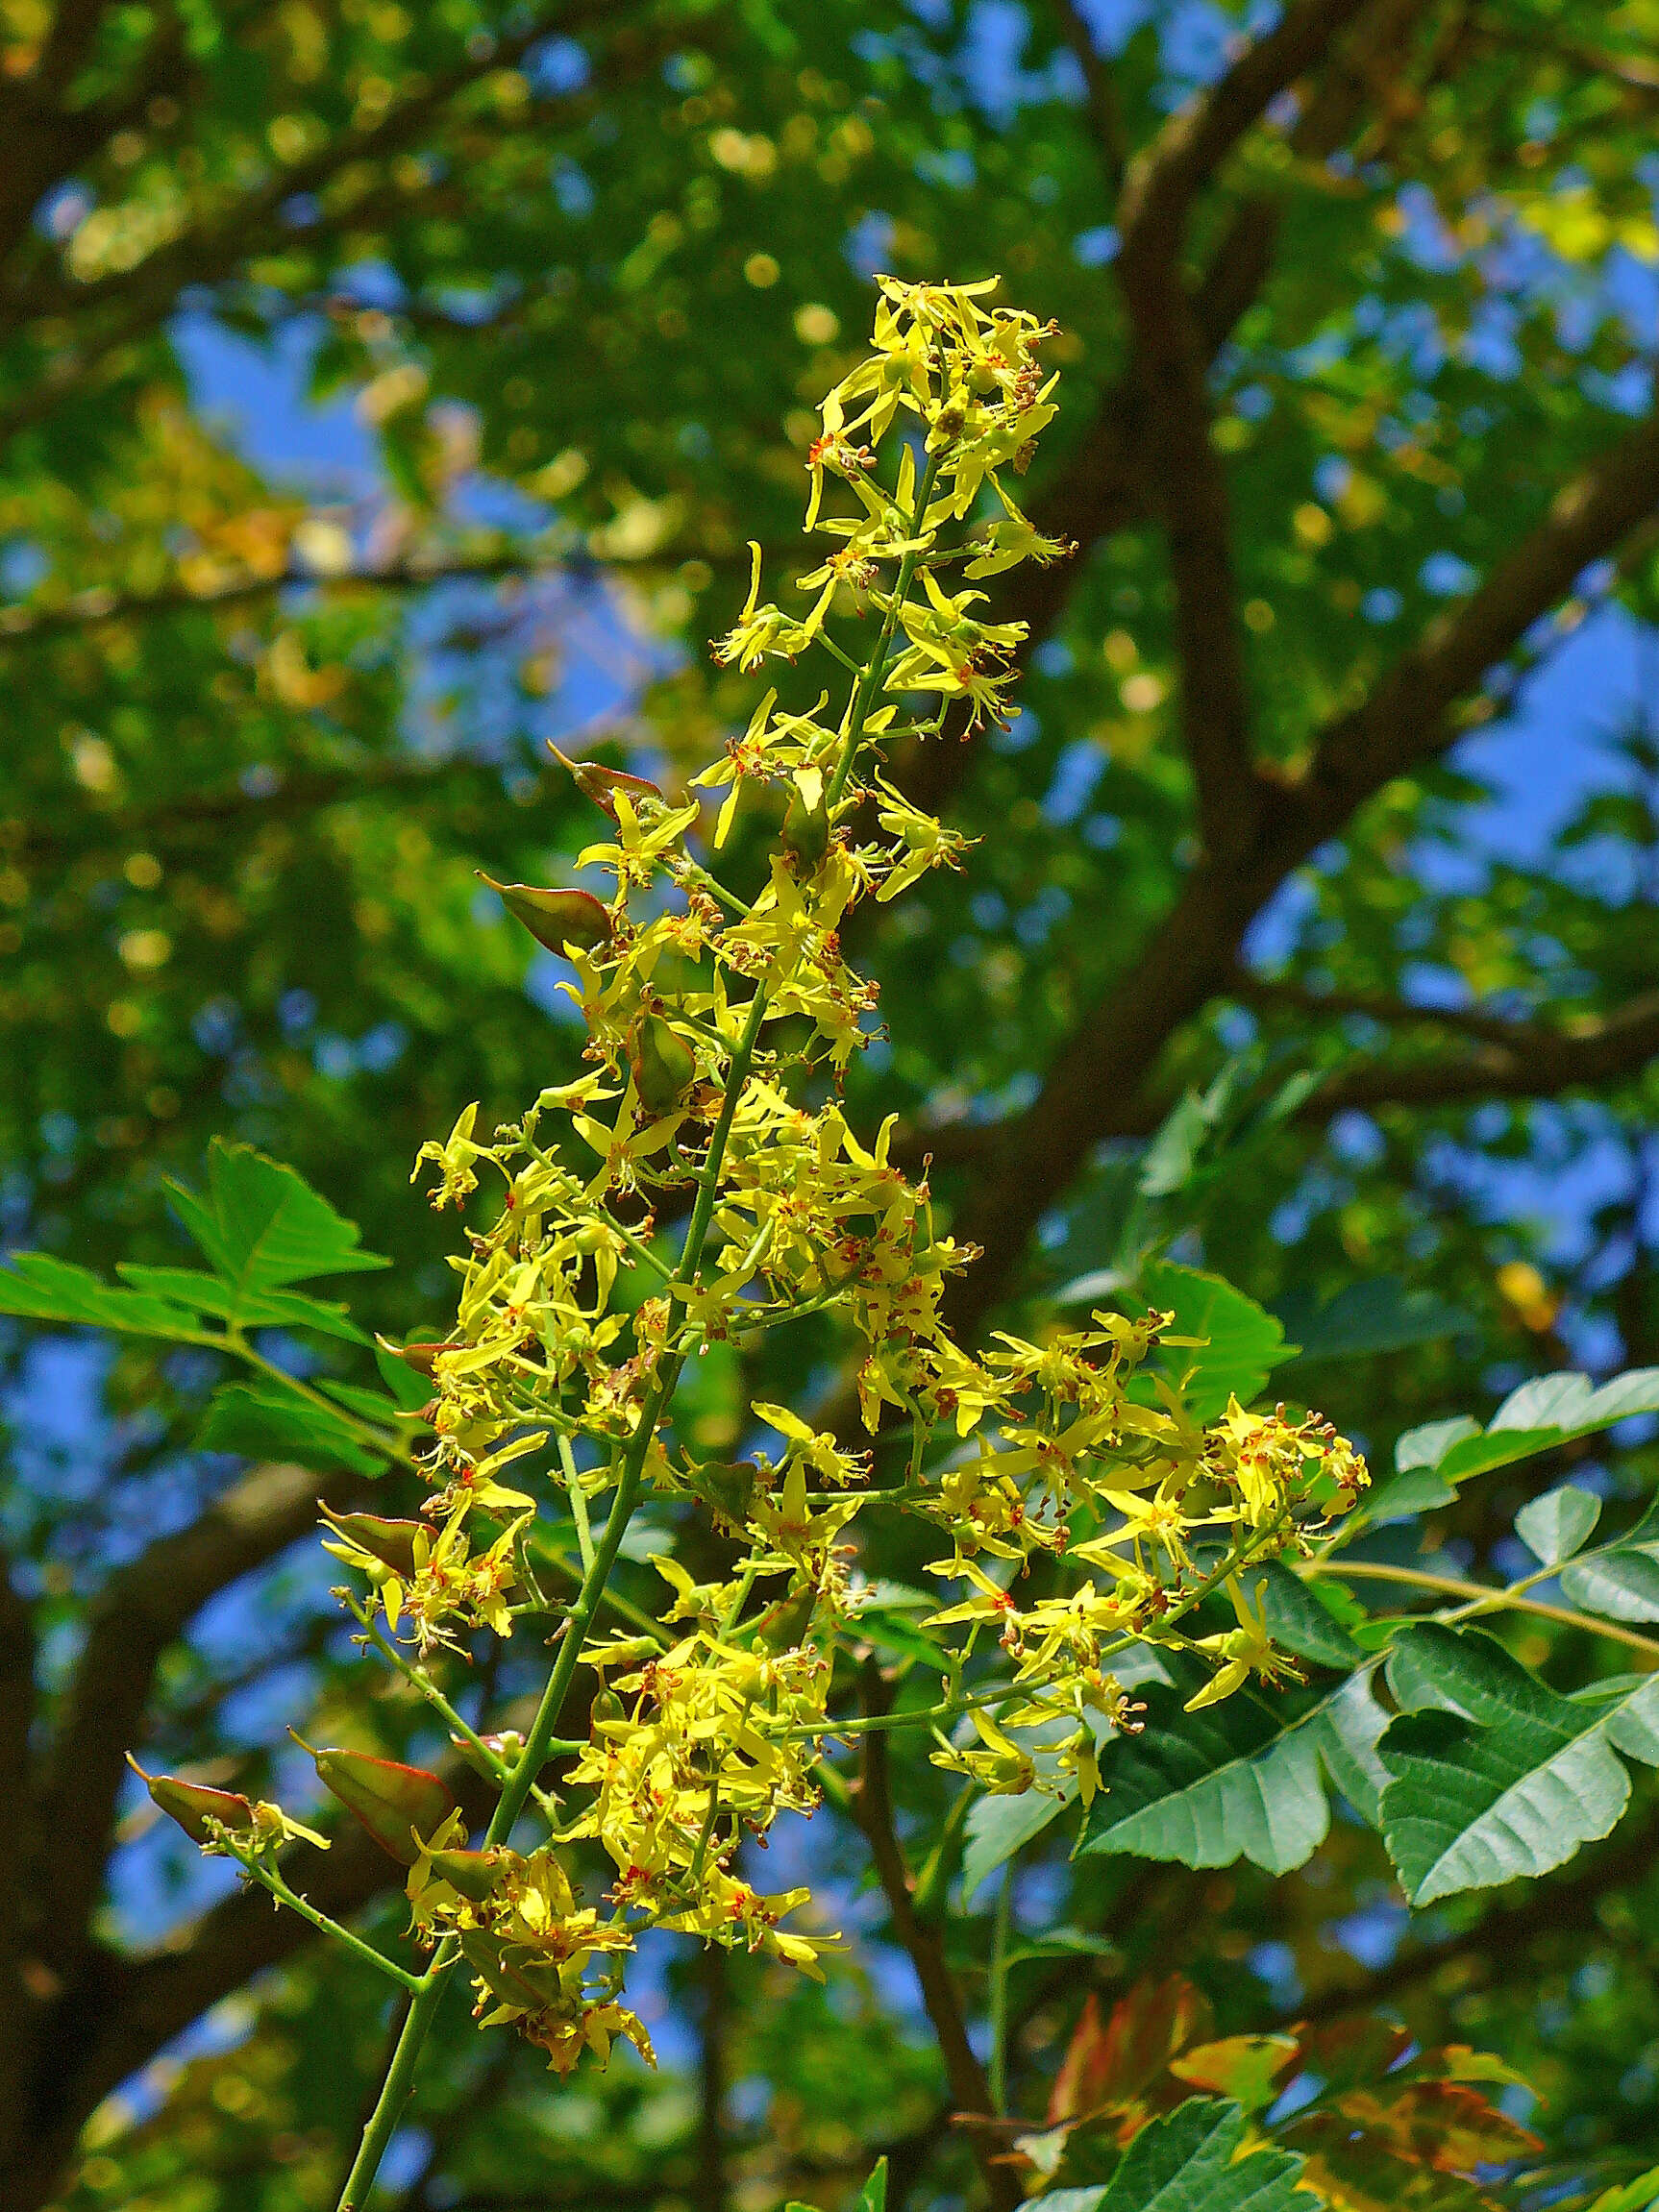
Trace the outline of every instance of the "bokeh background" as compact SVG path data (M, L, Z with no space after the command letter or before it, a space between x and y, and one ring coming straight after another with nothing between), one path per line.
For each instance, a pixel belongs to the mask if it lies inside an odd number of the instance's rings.
M861 1124L890 1114L989 1257L972 1325L1041 1319L1067 1285L1110 1267L1159 1128L1161 1232L1278 1311L1304 1355L1275 1386L1321 1405L1380 1459L1414 1421L1490 1407L1527 1374L1658 1363L1659 749L1651 360L1659 335L1659 11L1646 0L1382 0L1352 10L1205 169L1176 248L1207 343L1208 443L1231 486L1232 634L1249 690L1237 795L1307 791L1364 701L1385 700L1389 769L1202 918L1191 646L1177 609L1163 459L1117 277L1125 167L1275 31L1275 10L1198 0L737 0L555 9L351 0L172 8L12 0L0 12L0 111L14 156L0 276L0 1211L5 1241L100 1266L180 1257L163 1192L223 1133L297 1164L395 1265L361 1284L363 1317L398 1336L443 1320L446 1232L408 1184L414 1152L474 1097L499 1118L575 1069L582 1033L558 980L475 876L567 881L590 823L545 741L680 784L745 721L758 690L709 660L747 586L747 539L797 570L811 410L868 328L874 275L1005 279L1005 297L1058 320L1061 414L1027 490L1080 551L1012 605L1033 627L1012 725L899 766L978 847L859 940L885 1023L848 1084ZM1024 1986L1020 2064L1034 2112L1083 1990L1179 1964L1240 2028L1391 2002L1417 2031L1498 2049L1533 2084L1510 2095L1557 2161L1542 2203L1659 2155L1652 1785L1624 1830L1547 1890L1408 1916L1369 1836L1346 1825L1297 1877L1033 1862L1017 1893L1021 1923L1105 1930L1113 1952ZM824 1991L659 1948L641 1998L662 2062L557 2086L458 2010L385 2177L386 2201L417 2207L836 2204L882 2148L918 2206L971 2189L913 1988L847 1836L787 1841L860 1941ZM10 2204L285 2211L327 2203L385 2038L380 1992L305 1945L248 1982L210 1955L228 1870L206 1864L124 1799L89 1938L99 1959L204 1968L88 2117L70 2111ZM96 1335L1 1325L7 1479L10 1696L47 1733L106 1623L246 1469L190 1444L210 1371ZM300 1713L350 1727L371 1691L340 1631L314 1542L285 1540L136 1650L145 1742L159 1759L306 1801L282 1728ZM1466 679L1440 691L1403 656L1456 628L1550 528L1564 485L1601 468L1631 509L1559 579L1546 565ZM833 1401L836 1345L805 1374L706 1362L694 1434L735 1450L754 1396ZM1517 1490L1498 1484L1409 1537L1460 1573L1505 1567ZM1647 1497L1659 1461L1638 1423L1572 1470L1617 1505ZM907 1813L920 1835L945 1801L922 1774ZM975 1989L988 1890L956 1963ZM382 1696L376 1729L410 1742L416 1719Z

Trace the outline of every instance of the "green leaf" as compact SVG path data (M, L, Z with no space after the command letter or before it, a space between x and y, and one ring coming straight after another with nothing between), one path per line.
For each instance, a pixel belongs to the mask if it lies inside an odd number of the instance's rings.
M1582 1844L1605 1836L1622 1817L1630 1797L1629 1772L1616 1753L1659 1766L1659 1676L1631 1678L1610 1697L1568 1699L1535 1679L1488 1634L1424 1622L1402 1632L1389 1659L1388 1684L1404 1711L1382 1737L1379 1754L1394 1778L1382 1795L1381 1817L1385 1842L1414 1906L1464 1890L1543 1874L1572 1858Z
M1590 1492L1570 1484L1530 1501L1516 1516L1515 1531L1544 1565L1560 1564L1580 1550L1597 1526L1601 1511L1600 1501Z
M1588 2212L1652 2212L1652 2207L1659 2202L1659 2166L1624 2184L1611 2188L1599 2195L1588 2208Z
M1268 2145L1244 2153L1247 2119L1237 2103L1192 2098L1167 2116L1149 2125L1131 2142L1109 2185L1096 2197L1097 2212L1302 2212L1315 2201L1297 2191L1301 2158ZM1035 2201L1055 2212L1057 2194Z
M1200 1867L1223 1866L1242 1857L1276 1876L1305 1862L1329 1830L1325 1777L1367 1819L1374 1819L1386 1774L1374 1750L1388 1721L1362 1671L1293 1716L1250 1689L1191 1714L1182 1709L1198 1677L1168 1692L1149 1688L1143 1733L1112 1743L1101 1757L1101 1782L1079 1848L1084 1853L1124 1853Z
M877 2163L861 2191L856 2203L856 2212L885 2212L888 2178L888 2159L883 2155Z
M390 1428L395 1421L398 1410L395 1401L381 1391L332 1379L320 1379L317 1387L343 1407L380 1425Z
M1070 1926L1060 1926L1047 1930L1041 1935L1022 1940L1009 1947L1003 1962L1009 1967L1028 1961L1040 1961L1068 1956L1121 1957L1119 1947L1109 1938Z
M362 1345L372 1341L352 1320L344 1304L317 1300L298 1292L284 1290L241 1291L218 1276L194 1269L147 1266L119 1262L117 1271L139 1290L242 1327L309 1328Z
M1374 1487L1344 1523L1345 1536L1360 1528L1451 1503L1460 1483L1602 1430L1638 1414L1659 1412L1659 1367L1632 1370L1597 1389L1582 1373L1552 1374L1524 1384L1503 1402L1487 1430L1464 1414L1405 1431L1396 1446L1397 1477Z
M175 1183L168 1186L175 1212L218 1274L241 1291L264 1291L316 1276L384 1267L391 1262L359 1248L359 1232L292 1169L244 1145L231 1145L216 1138L209 1150L209 1191L205 1196Z
M1048 1828L1075 1800L1075 1783L1066 1798L1031 1790L1016 1796L986 1795L975 1801L967 1815L962 1873L964 1905L969 1905L984 1881L1013 1855Z
M1149 1262L1141 1272L1140 1287L1150 1305L1176 1313L1171 1334L1206 1339L1198 1350L1172 1349L1171 1357L1188 1373L1187 1403L1196 1419L1208 1420L1225 1412L1230 1394L1247 1404L1259 1394L1272 1369L1294 1355L1277 1319L1221 1277L1166 1261Z
M1248 1596L1260 1598L1266 1621L1274 1641L1296 1656L1316 1664L1349 1671L1364 1662L1366 1655L1322 1599L1318 1583L1311 1585L1276 1561L1248 1569L1240 1581Z
M1275 2101L1280 2089L1279 2077L1301 2052L1298 2038L1286 2034L1246 2033L1188 2047L1169 2062L1169 2072L1182 2082L1237 2102L1249 2112L1260 2111Z
M224 1386L210 1401L196 1441L202 1448L262 1458L290 1460L328 1472L343 1467L370 1476L383 1472L391 1453L378 1454L367 1448L344 1418L275 1385L235 1385Z
M1397 1469L1403 1472L1416 1468L1435 1468L1452 1446L1467 1438L1480 1434L1480 1426L1472 1416L1461 1414L1417 1427L1402 1434L1397 1442L1395 1458Z
M1300 1344L1300 1361L1374 1356L1443 1339L1473 1326L1472 1316L1424 1289L1408 1289L1395 1277L1381 1276L1346 1286L1328 1304L1319 1308L1306 1292L1281 1298L1274 1309L1287 1335Z
M1563 1590L1574 1606L1622 1622L1647 1622L1659 1620L1659 1543L1640 1543L1620 1546L1586 1559L1571 1561L1563 1569L1560 1579Z
M111 1286L87 1269L41 1252L14 1254L0 1271L0 1313L35 1320L111 1329L171 1340L201 1342L204 1335L193 1313L150 1290Z

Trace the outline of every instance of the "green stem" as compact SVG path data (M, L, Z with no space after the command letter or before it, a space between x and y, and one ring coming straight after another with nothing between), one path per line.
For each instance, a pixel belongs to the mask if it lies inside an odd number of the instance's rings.
M892 641L916 571L918 553L913 550L903 557L883 623L873 652L850 701L844 747L826 797L828 806L832 809L841 797L862 741L865 726L882 677ZM908 534L918 536L939 468L939 455L929 455L918 490L916 504Z
M1498 1590L1423 1570L1339 1560L1328 1562L1317 1561L1300 1570L1304 1580L1321 1574L1389 1582L1469 1600L1447 1617L1457 1621L1490 1610L1507 1609L1530 1613L1613 1640L1659 1659L1659 1642L1614 1623L1503 1589Z
M585 1494L582 1488L569 1438L561 1431L557 1438L557 1447L566 1484L583 1573L591 1571L594 1555L594 1547Z
M348 1929L315 1907L290 1887L280 1874L232 1847L226 1846L251 1879L318 1929L342 1943L346 1948L411 1993L420 1990L423 1979L385 1956Z
M1007 2110L1007 1955L1010 1946L1015 1853L1006 1860L996 1905L989 1983L989 2006L991 2040L988 2079L992 2107L997 2116Z
M494 1753L458 1712L423 1669L414 1665L379 1628L371 1612L352 1594L346 1594L345 1605L365 1631L365 1636L395 1670L447 1721L454 1734L468 1744L486 1765L493 1779L503 1783L511 1772L509 1764Z
M654 1435L674 1395L684 1358L668 1355L625 1453L611 1510L564 1626L559 1651L518 1762L503 1789L486 1833L485 1849L507 1841L555 1741L557 1719L642 1487L644 1463ZM336 2211L359 2212L411 2090L418 2060L459 1949L453 1937L443 1939L414 1997ZM695 1284L740 1094L749 1076L765 1012L765 985L757 988L729 1066L727 1091L705 1163L681 1266L687 1283Z
M457 1938L446 1936L413 1996L376 2102L338 2201L337 2212L360 2212L413 2084L415 2069L444 1990L448 1973L459 1952Z
M261 1356L237 1328L227 1331L221 1345L246 1364L351 1430L368 1447L395 1464L407 1464L409 1453L404 1438L387 1436L330 1397Z

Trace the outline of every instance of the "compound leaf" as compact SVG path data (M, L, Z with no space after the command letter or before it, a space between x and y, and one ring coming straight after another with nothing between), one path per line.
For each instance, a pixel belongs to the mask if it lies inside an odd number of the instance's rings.
M1300 2195L1296 2184L1303 2162L1296 2155L1266 2145L1242 2155L1247 2123L1239 2104L1195 2097L1142 2130L1130 2144L1109 2185L1101 2193L1097 2212L1300 2212L1313 2201Z
M276 1386L235 1384L220 1389L210 1403L196 1441L202 1448L255 1457L288 1460L324 1471L347 1468L369 1476L383 1472L391 1453L376 1454L343 1417Z
M1393 1778L1381 1798L1381 1823L1386 1846L1414 1906L1465 1890L1544 1874L1572 1857L1581 1845L1608 1834L1628 1806L1631 1778L1618 1753L1659 1766L1659 1675L1620 1682L1610 1694L1566 1698L1525 1671L1493 1637L1424 1622L1400 1633L1388 1664L1389 1684L1403 1709L1377 1747Z
M293 1169L243 1145L214 1140L209 1150L209 1189L205 1195L174 1183L168 1187L176 1214L217 1273L242 1292L266 1291L317 1276L388 1266L389 1260L361 1249L357 1226L343 1217Z
M257 1327L307 1328L363 1345L372 1341L351 1319L344 1304L319 1300L292 1290L241 1290L217 1275L188 1268L146 1266L121 1262L117 1267L124 1280L144 1291L244 1328Z
M40 1321L102 1328L174 1340L200 1341L203 1336L195 1313L148 1288L125 1288L108 1284L87 1269L39 1252L13 1254L0 1273L0 1313Z
M1247 1690L1192 1714L1182 1709L1193 1685L1147 1692L1148 1714L1142 1733L1111 1743L1101 1758L1101 1784L1079 1847L1082 1853L1124 1853L1198 1867L1225 1866L1242 1856L1276 1877L1306 1861L1329 1830L1326 1776L1362 1815L1373 1818L1387 1773L1377 1762L1375 1747L1387 1720L1362 1671L1295 1715Z
M1276 1317L1219 1276L1165 1261L1153 1261L1144 1266L1139 1283L1150 1305L1175 1314L1172 1335L1204 1339L1196 1349L1172 1348L1172 1356L1189 1376L1185 1398L1196 1419L1208 1420L1223 1413L1233 1394L1245 1405L1260 1393L1272 1369L1295 1355Z
M1560 1564L1580 1550L1597 1525L1601 1511L1599 1498L1575 1486L1568 1485L1529 1501L1516 1516L1515 1531L1544 1565Z

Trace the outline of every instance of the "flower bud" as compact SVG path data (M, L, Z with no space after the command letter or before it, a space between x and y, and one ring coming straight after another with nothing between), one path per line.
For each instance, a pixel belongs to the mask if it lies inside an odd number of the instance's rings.
M388 1518L360 1512L335 1515L324 1504L322 1511L325 1521L346 1543L373 1557L401 1578L409 1579L416 1572L415 1538L423 1534L430 1537L433 1532L420 1521Z
M698 1073L694 1051L667 1021L657 1015L646 1014L631 1040L630 1058L636 1090L643 1105L654 1115L667 1114L674 1108Z
M459 1894L475 1904L484 1903L494 1894L510 1855L496 1848L482 1850L451 1849L432 1852L426 1855L426 1864L434 1877L446 1882Z
M751 1459L734 1462L704 1462L691 1470L690 1478L698 1495L712 1509L740 1526L747 1520L760 1474L758 1463Z
M830 823L828 808L822 798L815 806L808 806L799 788L792 788L780 833L783 848L805 873L815 870L827 851L830 838Z
M510 913L525 925L544 947L561 955L567 944L588 952L608 946L613 934L610 917L600 899L582 890L502 884L479 870L480 878L499 895Z
M417 1841L431 1836L456 1809L456 1800L443 1781L432 1772L355 1751L331 1748L316 1750L294 1737L312 1756L319 1778L392 1857L411 1867L420 1856Z
M128 1752L127 1762L144 1782L155 1805L176 1822L199 1846L212 1843L213 1833L207 1824L210 1819L232 1831L252 1829L254 1817L253 1806L245 1796L191 1782L170 1776L147 1774Z
M488 1935L469 1930L459 1934L459 1947L468 1963L500 2001L524 2011L536 2012L560 2002L565 1994L557 1965L520 1946L509 1947Z
M662 799L660 788L648 779L592 762L571 760L550 739L549 750L572 776L580 790L614 821L616 817L615 795L620 790L634 803L643 797Z

